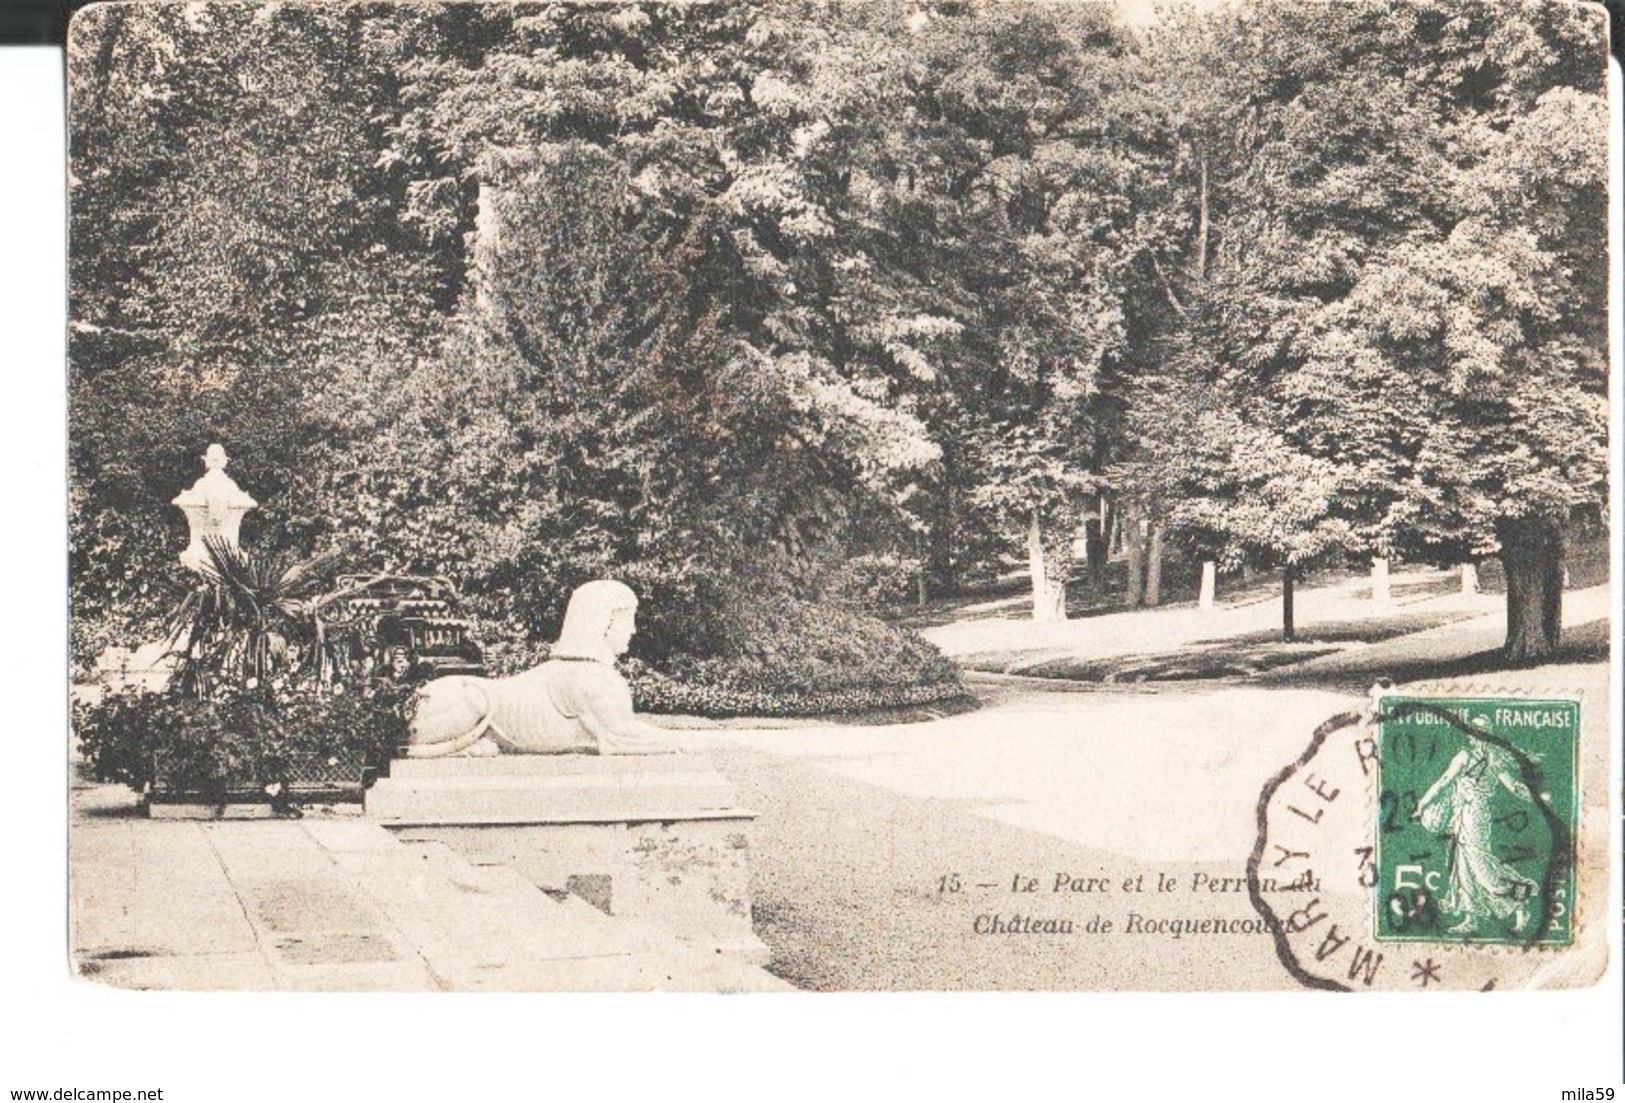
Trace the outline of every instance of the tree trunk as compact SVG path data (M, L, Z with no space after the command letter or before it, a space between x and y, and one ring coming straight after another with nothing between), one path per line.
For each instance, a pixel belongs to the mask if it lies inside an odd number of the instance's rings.
M1122 544L1127 565L1127 581L1125 599L1128 609L1138 608L1144 599L1145 589L1145 546L1141 530L1140 514L1137 507L1125 505L1121 510L1120 517L1122 528Z
M1501 544L1500 556L1506 576L1507 628L1504 655L1510 662L1528 662L1543 658L1554 652L1560 642L1563 571L1563 538L1558 526L1542 519L1523 519L1498 523L1497 534Z
M1108 554L1108 547L1106 526L1107 520L1107 508L1105 496L1100 494L1097 499L1097 507L1084 521L1086 557L1090 590L1098 590Z
M922 550L922 538L916 531L915 538L915 555L916 607L923 609L927 604L929 597L929 592L926 567Z
M1460 592L1465 595L1476 595L1479 591L1478 575L1476 565L1472 563L1463 563L1460 567Z
M1029 562L1032 586L1032 619L1041 623L1066 620L1064 570L1060 569L1061 565L1050 560L1059 558L1047 554L1040 518L1036 510L1032 516L1028 537Z
M958 595L958 571L952 551L954 535L951 519L939 514L931 522L926 545L926 561L923 565L922 576L927 579L930 590L935 596L954 597Z
M1161 522L1153 522L1150 529L1147 558L1144 605L1154 607L1160 605L1160 592L1163 561L1163 527Z
M499 189L483 177L488 174L483 174L477 185L475 209L474 244L470 258L469 281L474 291L476 309L484 315L493 309L492 293L497 277L496 272L497 258L501 242L501 215L498 207Z
M1244 560L1241 565L1241 577L1244 585L1250 585L1255 581L1256 571L1252 564Z
M1295 642L1294 605L1294 593L1295 569L1290 563L1283 568L1282 577L1283 642Z
M1208 264L1209 238L1210 234L1208 168L1206 150L1202 149L1198 154L1200 175L1197 238L1197 251L1195 261L1195 274L1198 281L1205 281Z
M928 560L925 569L931 591L937 596L954 597L959 593L957 564L954 550L957 522L956 481L958 477L956 458L957 452L950 440L942 444L942 467L941 486L930 521L927 552Z

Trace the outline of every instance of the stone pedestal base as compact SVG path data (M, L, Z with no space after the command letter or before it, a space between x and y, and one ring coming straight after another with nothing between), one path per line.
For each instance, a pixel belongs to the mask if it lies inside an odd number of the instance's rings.
M691 944L765 965L770 953L752 932L748 828L755 814L739 807L734 789L702 756L601 756L571 755L397 760L367 794L365 815L405 838L441 842L476 864L507 864L545 892L575 895L611 915L638 918Z

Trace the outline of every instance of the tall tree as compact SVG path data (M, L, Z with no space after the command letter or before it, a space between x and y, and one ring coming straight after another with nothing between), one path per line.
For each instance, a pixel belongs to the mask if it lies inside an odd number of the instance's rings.
M1312 549L1457 562L1497 549L1508 569L1508 657L1536 658L1557 644L1561 534L1568 521L1600 509L1605 496L1603 281L1594 248L1603 220L1602 14L1581 4L1279 4L1212 14L1199 35L1172 33L1157 41L1172 72L1194 46L1219 60L1217 85L1181 120L1199 157L1188 189L1194 210L1193 265L1169 278L1183 321L1174 336L1189 363L1221 382L1248 433L1234 439L1277 444L1316 470L1318 510L1290 497L1267 519L1244 507L1239 476L1213 496L1209 517L1231 512L1234 528L1265 522L1260 532L1337 535L1335 540L1271 541L1290 561Z
M519 9L512 27L477 64L454 58L419 67L407 94L413 106L399 135L404 146L434 148L440 165L416 190L430 219L435 202L478 205L469 292L460 310L460 348L489 392L478 420L497 436L522 440L537 460L507 474L510 495L533 503L554 536L504 537L480 577L518 574L520 557L548 548L565 556L542 576L609 566L664 586L710 579L709 604L727 600L713 589L817 589L816 568L856 516L899 511L914 475L938 456L911 407L933 372L921 349L943 327L893 291L867 252L863 180L851 166L874 139L872 99L895 81L886 38L837 10L780 5L590 7L556 3ZM692 593L665 606L693 610L708 604ZM595 558L560 549L598 547Z
M1121 350L1129 258L1137 247L1134 200L1144 169L1116 102L1134 82L1129 39L1103 8L971 3L933 11L911 25L908 95L879 174L892 232L887 244L900 269L929 294L933 312L955 324L942 356L944 387L924 408L944 454L924 520L935 531L939 579L972 529L985 526L1026 551L1033 582L1033 615L1042 620L1063 618L1073 536L1100 484L1102 375Z

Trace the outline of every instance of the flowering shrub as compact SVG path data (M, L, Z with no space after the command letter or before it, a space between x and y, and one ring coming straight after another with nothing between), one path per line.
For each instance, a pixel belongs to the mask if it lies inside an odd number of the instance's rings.
M733 654L714 658L676 657L657 668L630 659L624 664L639 710L658 713L685 713L709 716L807 716L965 702L969 697L955 665L919 636L891 627L876 618L828 606L789 601L745 613Z
M682 680L644 668L630 677L637 709L651 713L684 714L716 718L746 716L771 717L825 716L910 707L964 705L970 696L961 684L933 684L876 688L850 687L838 690L808 691L703 681L703 674Z
M862 609L874 611L899 611L916 599L922 567L920 560L894 553L883 553L855 557L844 562L839 569L835 587L837 591Z
M156 800L180 798L222 804L228 800L269 799L274 807L289 809L298 794L359 796L366 771L383 766L395 748L407 742L411 687L384 673L343 662L342 635L323 630L322 611L348 592L321 593L338 560L331 554L296 563L211 540L199 582L181 599L168 620L167 635L177 663L162 692L122 689L75 708L75 727L90 773L100 781L122 782Z
M119 692L75 709L75 729L89 770L97 780L122 783L156 797L179 793L206 803L224 803L229 799L258 799L284 805L296 787L360 791L363 771L383 765L407 736L405 711L409 690L381 680L362 689L305 682L281 688L275 695L261 686L218 685L205 696L171 692Z

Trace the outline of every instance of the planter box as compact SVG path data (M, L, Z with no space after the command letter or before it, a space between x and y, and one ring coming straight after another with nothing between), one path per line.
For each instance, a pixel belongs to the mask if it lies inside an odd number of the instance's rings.
M219 820L271 820L288 818L290 814L272 807L269 802L211 804L178 798L171 802L146 804L147 818L158 820L212 821ZM338 818L359 817L363 815L363 805L358 801L338 803L296 803L298 817L325 818Z
M154 780L144 798L149 816L156 818L276 818L279 807L310 807L353 808L353 814L359 814L370 772L356 759L334 761L314 757L293 763L285 773L284 788L275 805L264 784L248 777L228 779L224 787L208 792L169 781L162 762L155 764Z

